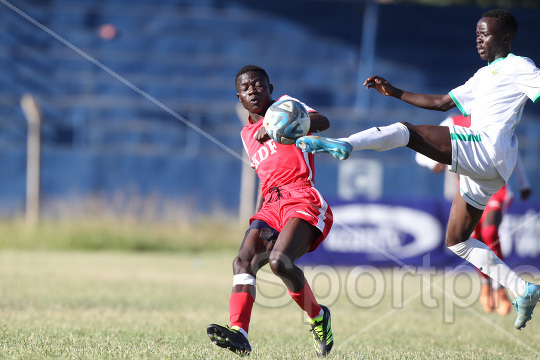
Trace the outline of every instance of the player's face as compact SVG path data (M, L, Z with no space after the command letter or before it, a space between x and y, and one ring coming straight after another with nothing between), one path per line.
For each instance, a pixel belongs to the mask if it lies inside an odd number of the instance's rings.
M249 111L250 114L255 114L263 116L270 105L271 105L272 101L271 95L273 90L273 86L268 81L260 72L248 72L239 76L236 82L237 96L245 109Z
M496 19L490 17L486 18L482 17L477 23L476 36L477 50L482 60L486 60L490 63L501 57L507 57L509 50L509 45L508 41L509 37L505 35L497 25Z

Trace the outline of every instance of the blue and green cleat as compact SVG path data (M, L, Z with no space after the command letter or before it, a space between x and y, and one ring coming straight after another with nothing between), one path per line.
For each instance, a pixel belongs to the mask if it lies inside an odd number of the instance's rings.
M515 322L515 328L520 330L526 326L526 322L530 320L532 316L533 311L536 305L540 298L540 285L534 284L527 282L524 295L519 298L516 298L512 303L514 307L518 313L517 318Z
M341 160L344 160L348 158L353 149L351 145L347 142L342 140L330 138L325 137L321 136L310 135L301 137L296 140L296 146L303 151L312 153L321 152L326 152Z

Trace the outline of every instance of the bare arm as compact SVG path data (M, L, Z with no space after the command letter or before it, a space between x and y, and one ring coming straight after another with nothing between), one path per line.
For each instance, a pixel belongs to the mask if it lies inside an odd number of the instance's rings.
M378 76L372 76L367 78L363 85L369 89L373 88L384 95L394 97L417 107L429 110L443 111L444 112L457 106L456 105L448 94L441 95L435 94L419 94L410 92L396 88L383 78Z
M330 127L330 123L327 117L315 111L311 111L313 112L309 112L309 114L311 122L309 131L310 133L314 133L319 131L323 131L329 128Z

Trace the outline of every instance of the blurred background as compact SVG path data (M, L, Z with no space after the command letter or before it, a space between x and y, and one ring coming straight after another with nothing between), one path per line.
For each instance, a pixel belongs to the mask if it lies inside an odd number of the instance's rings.
M485 9L503 7L512 11L520 23L512 52L540 63L538 39L539 2L534 0L403 1L343 0L242 1L228 0L38 0L0 1L0 217L9 218L21 217L30 206L27 193L39 199L39 217L46 218L65 216L98 202L97 212L154 211L157 218L176 220L217 215L246 224L247 217L240 213L240 194L245 180L242 176L242 145L239 136L242 123L236 110L237 101L234 80L237 70L246 64L256 64L266 69L274 86L275 98L288 93L328 116L332 124L326 135L339 137L377 125L405 121L438 125L448 114L422 110L363 88L362 83L370 74L382 75L397 87L424 93L445 93L467 81L484 63L475 51L475 26ZM359 152L343 163L325 154L317 155L316 186L339 211L339 205L364 204L383 206L381 214L388 216L384 206L407 208L435 215L440 222L438 230L433 230L439 247L449 204L443 197L443 178L415 164L414 153L406 148L380 153L372 151ZM540 251L538 212L540 208L540 106L529 101L516 131L533 195L525 204L517 195L512 208L515 216L511 234L524 215L532 212L527 243L534 243L533 259ZM29 189L27 165L29 122L21 100L26 93L34 97L40 121L40 149L37 188ZM415 243L415 229L409 229L398 239L403 246ZM384 217L373 220L369 228L391 226ZM423 224L413 213L409 215L414 228ZM166 211L169 207L181 210L172 215ZM511 185L517 194L516 180L512 178ZM425 252L431 247L423 240Z

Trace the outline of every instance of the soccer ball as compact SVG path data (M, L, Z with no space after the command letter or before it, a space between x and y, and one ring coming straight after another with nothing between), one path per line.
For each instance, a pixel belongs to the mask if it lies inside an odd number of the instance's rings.
M298 101L291 99L285 99L276 102L269 107L265 115L263 124L269 136L276 142L287 145L294 144L299 137L304 136L308 133L310 126L310 120L308 112L304 106Z

